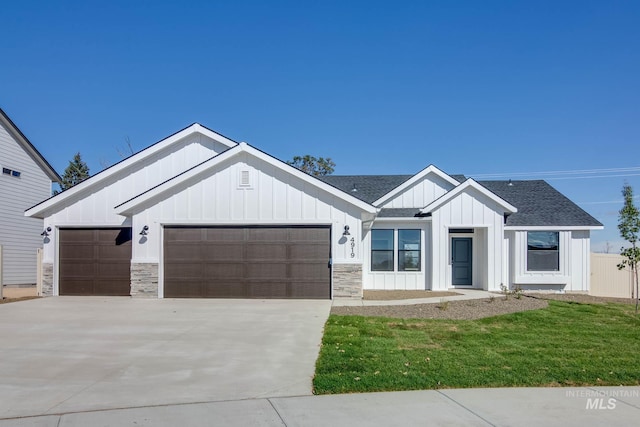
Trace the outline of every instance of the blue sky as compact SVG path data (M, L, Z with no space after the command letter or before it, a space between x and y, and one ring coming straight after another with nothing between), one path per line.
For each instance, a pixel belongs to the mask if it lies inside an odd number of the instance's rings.
M609 242L618 250L617 211L621 206L620 190L625 180L640 191L640 1L299 1L167 2L163 1L45 2L28 0L3 4L1 32L0 105L61 174L75 152L80 151L94 173L119 159L128 139L137 151L196 121L235 140L247 142L279 158L288 159L297 154L331 157L337 163L336 174L412 174L432 163L447 172L479 177L495 173L499 179L547 178L549 182L606 225L606 230L593 233L594 250ZM535 174L550 171L588 171L580 173Z

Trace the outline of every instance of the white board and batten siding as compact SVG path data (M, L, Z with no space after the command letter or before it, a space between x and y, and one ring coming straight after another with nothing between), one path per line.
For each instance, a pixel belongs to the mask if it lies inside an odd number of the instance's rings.
M43 230L43 223L41 219L25 217L23 211L51 196L52 180L16 140L4 126L0 125L0 198L1 202L0 217L0 244L3 248L3 284L7 285L30 284L36 284L36 250L42 246L43 242L41 234ZM19 178L2 173L2 167L21 173Z
M76 198L69 201L65 207L46 217L44 222L45 226L66 227L106 227L129 226L131 222L123 216L116 214L114 210L115 206L180 173L229 148L228 147L199 133L195 133L172 145L166 149L140 161L133 163L125 173L118 173L99 182L87 190L88 194L80 193ZM56 236L53 232L50 241L44 245L43 262L52 263L55 255L56 241Z
M240 154L207 169L201 176L180 188L174 188L133 215L133 262L160 262L162 250L162 227L166 225L317 225L331 226L332 259L334 263L362 263L359 229L361 211L328 192L306 183L299 178L253 156L246 154ZM142 229L146 224L150 227L145 240L135 238L137 231ZM345 224L350 227L350 235L348 239L342 235ZM240 185L247 172L249 173L249 185ZM350 238L354 238L353 257L350 243Z
M394 259L394 271L371 271L371 233L367 231L363 243L364 260L363 267L363 289L390 290L420 290L431 289L431 280L432 262L431 251L432 245L431 220L427 218L398 222L376 221L372 228L377 229L394 229L394 246L395 250ZM442 196L455 186L433 173L428 173L423 178L394 196L383 204L381 208L413 208L420 209ZM397 265L398 229L421 229L421 272L398 271Z
M553 291L588 292L590 279L590 230L549 230L559 232L559 271L527 271L527 230L509 230L506 234L509 244L511 256L510 273L510 282L512 286L518 286L527 290Z
M473 263L474 287L492 291L499 290L502 282L503 262L502 252L504 231L503 224L504 220L503 211L496 203L475 189L469 188L432 212L433 249L432 254L432 290L446 290L452 286L451 267L451 240L450 229L461 228L473 228Z
M430 172L424 178L395 196L390 200L384 203L381 207L384 208L422 208L450 191L454 186L440 177Z

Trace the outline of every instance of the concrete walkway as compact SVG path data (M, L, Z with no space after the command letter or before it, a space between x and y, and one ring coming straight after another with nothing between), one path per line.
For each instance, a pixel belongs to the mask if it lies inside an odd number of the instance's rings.
M480 299L484 299L492 297L497 298L505 298L504 294L475 289L455 289L455 292L461 295L438 297L413 299L393 300L362 300L343 298L335 298L333 301L333 306L377 306L400 305L408 305L434 303L440 303L444 301L454 301Z
M463 389L315 396L288 397L210 402L130 408L87 412L82 412L0 420L0 427L23 427L146 426L162 427L177 426L185 427L218 425L223 426L372 426L443 425L466 426L589 426L593 425L614 426L626 426L637 425L640 418L640 387L598 387L594 388L531 388Z

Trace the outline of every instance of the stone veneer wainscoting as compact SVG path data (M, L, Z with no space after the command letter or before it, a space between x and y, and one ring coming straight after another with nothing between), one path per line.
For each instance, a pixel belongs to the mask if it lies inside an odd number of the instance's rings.
M362 276L362 264L333 264L333 298L351 298L360 299L363 297Z
M131 263L131 296L139 298L158 298L158 263Z
M54 268L52 263L42 263L42 288L41 290L42 296L53 296L53 272Z

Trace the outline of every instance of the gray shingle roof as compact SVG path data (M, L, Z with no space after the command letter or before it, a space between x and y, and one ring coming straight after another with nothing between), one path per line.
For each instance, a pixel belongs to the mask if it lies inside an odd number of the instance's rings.
M328 176L320 176L319 179L368 203L372 203L395 188L402 184L415 175L366 175L348 176L330 175ZM460 183L467 179L463 175L449 175ZM354 187L357 191L353 191Z
M327 183L355 197L368 203L372 203L396 187L400 185L412 177L414 175L374 175L344 176L331 175L327 176L317 177ZM353 191L354 187L357 191Z
M478 181L481 185L516 207L519 211L507 217L506 226L601 226L602 224L546 182L542 180L524 180L522 181L511 181L513 185L509 186L509 181ZM344 176L330 175L319 178L323 181L368 203L372 203L409 179L414 175L372 175ZM378 217L412 217L417 213L417 209L382 209ZM449 175L461 183L466 179L465 175Z
M601 226L602 224L589 214L546 182L542 180L532 180L530 181L512 181L511 187L508 181L478 181L481 185L516 207L519 211L507 217L506 226Z
M397 218L410 217L414 217L420 213L420 210L416 208L382 208L377 216L380 218Z

